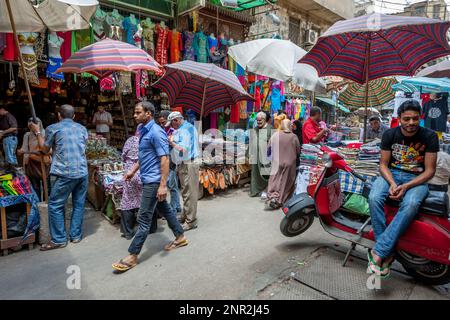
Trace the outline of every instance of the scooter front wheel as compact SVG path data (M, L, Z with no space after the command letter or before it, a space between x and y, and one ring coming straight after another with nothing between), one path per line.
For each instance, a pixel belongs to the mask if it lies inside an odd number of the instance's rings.
M431 261L427 259L415 256L399 249L396 256L398 260L402 265L408 273L410 275L417 280L427 285L442 285L450 283L450 266L443 264Z
M307 230L312 224L314 220L314 210L306 208L303 210L288 217L284 217L280 225L280 230L284 236L289 237L294 237L301 234Z

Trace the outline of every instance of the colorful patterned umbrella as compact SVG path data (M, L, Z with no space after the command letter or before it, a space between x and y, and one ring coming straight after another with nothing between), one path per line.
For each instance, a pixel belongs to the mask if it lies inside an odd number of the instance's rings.
M310 64L316 68L320 76L340 76L354 81L361 84L366 84L365 107L368 107L369 81L384 77L399 75L412 76L420 66L434 59L445 56L450 55L450 46L447 40L447 32L450 26L450 22L426 18L386 15L375 13L335 23L319 40L316 45L298 62ZM367 121L367 115L363 126L366 133Z
M201 117L216 109L232 105L243 100L252 101L253 99L244 89L235 74L230 71L218 67L213 64L190 61L184 61L176 63L165 65L166 71L165 75L152 86L158 88L167 93L171 107L184 107L200 113Z
M375 80L369 82L369 86L368 107L377 107L383 105L389 101L395 98L395 94L392 87L397 81L393 78L383 78ZM339 97L339 100L344 104L348 106L359 107L365 106L365 86L357 83L351 83L347 88Z
M124 42L108 39L103 40L83 48L71 56L56 72L62 72L81 73L85 72L90 73L100 78L107 76L116 71L133 71L144 70L153 71L157 73L160 72L161 66L147 53L143 50L137 47Z

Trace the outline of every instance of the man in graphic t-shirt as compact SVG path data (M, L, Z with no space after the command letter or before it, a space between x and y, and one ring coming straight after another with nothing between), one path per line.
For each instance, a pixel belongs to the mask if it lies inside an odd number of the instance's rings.
M428 187L426 183L433 178L436 169L437 153L439 149L439 143L437 135L434 131L419 126L421 111L420 104L414 100L407 100L399 107L398 111L400 126L386 131L382 136L381 149L380 171L381 175L373 184L369 198L369 205L376 242L375 246L369 253L369 266L372 272L384 276L388 276L393 259L394 249L398 240L407 229L415 217L422 202L428 196ZM399 210L392 222L387 227L384 210L385 201L388 197L401 202Z

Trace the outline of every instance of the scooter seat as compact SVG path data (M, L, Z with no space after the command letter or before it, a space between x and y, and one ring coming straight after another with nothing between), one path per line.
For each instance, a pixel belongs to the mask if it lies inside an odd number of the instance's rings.
M432 191L430 190L428 195L425 199L420 207L419 212L421 213L441 216L444 217L449 217L449 197L446 192L438 191ZM386 203L391 206L399 207L402 201L398 201L387 198Z

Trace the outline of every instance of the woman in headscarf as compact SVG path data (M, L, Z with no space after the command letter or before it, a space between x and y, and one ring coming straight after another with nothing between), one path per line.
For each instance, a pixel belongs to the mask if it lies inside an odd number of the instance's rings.
M295 120L292 124L292 131L298 138L300 145L302 145L302 119L298 119L300 120Z
M281 122L281 131L277 131L272 137L269 142L269 146L272 159L272 168L268 186L268 198L267 202L271 209L279 209L283 204L293 193L295 189L296 169L296 160L300 151L300 144L297 136L292 131L292 125L290 120L286 119Z
M29 131L24 134L22 147L16 152L20 155L23 155L23 164L25 173L29 179L35 192L40 200L43 201L41 183L43 187L43 172L46 176L47 190L49 192L50 187L49 170L50 172L51 156L49 155L41 155L40 153L41 149L39 148L37 136ZM42 122L39 118L36 118L42 136L45 136L45 131L43 127ZM28 128L34 119L31 117L28 121ZM44 172L41 170L44 169Z

